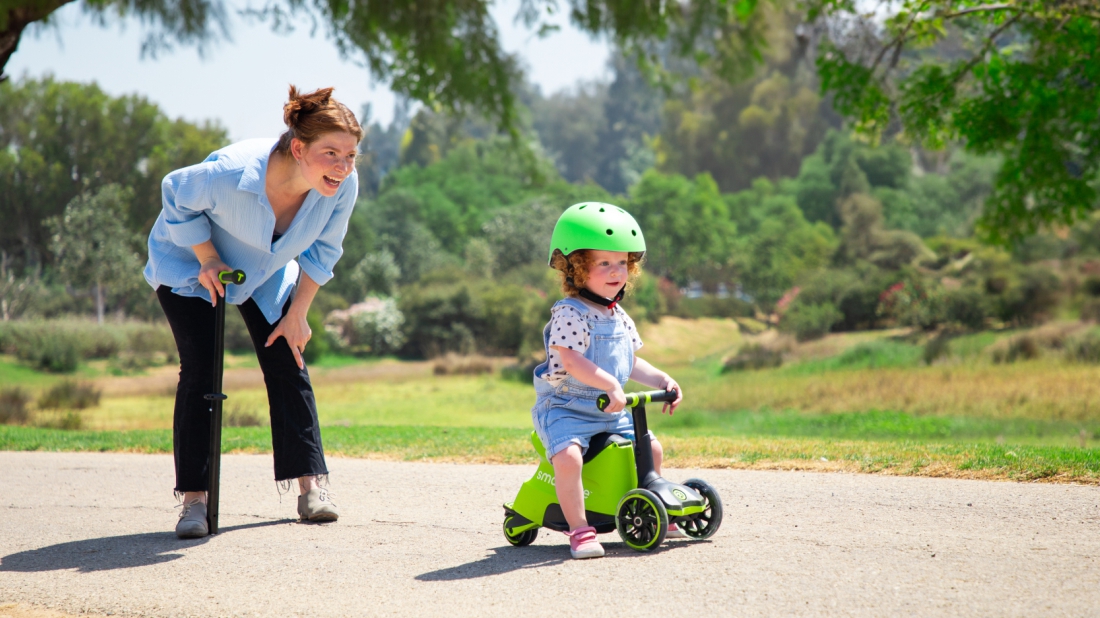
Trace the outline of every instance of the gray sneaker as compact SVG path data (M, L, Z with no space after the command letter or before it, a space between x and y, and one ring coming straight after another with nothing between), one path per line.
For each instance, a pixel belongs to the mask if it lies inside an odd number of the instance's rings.
M332 500L333 496L326 488L315 487L307 493L298 497L298 513L302 521L321 522L327 522L336 521L339 516L336 506Z
M207 519L207 509L206 505L198 500L193 500L192 502L183 505L176 528L176 534L181 539L189 539L205 537L209 534Z

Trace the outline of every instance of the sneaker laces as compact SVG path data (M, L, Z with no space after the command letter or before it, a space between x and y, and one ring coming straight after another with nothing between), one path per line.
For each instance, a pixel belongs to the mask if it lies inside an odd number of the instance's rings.
M202 504L201 500L197 499L193 499L193 500L187 503L181 502L174 507L177 508L183 507L179 515L179 519L185 518L189 513L191 507L197 504Z

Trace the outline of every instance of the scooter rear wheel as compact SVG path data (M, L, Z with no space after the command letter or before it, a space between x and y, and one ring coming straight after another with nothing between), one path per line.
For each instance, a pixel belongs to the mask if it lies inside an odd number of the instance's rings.
M616 527L620 536L626 545L637 551L651 551L662 543L667 533L669 520L664 504L654 493L644 489L633 489L626 493L619 503L616 519Z
M705 481L693 478L686 481L682 484L697 491L704 499L704 510L687 521L679 524L680 529L689 537L701 540L711 537L717 531L721 524L723 516L722 502L716 489Z
M503 525L503 531L507 541L512 545L518 547L529 545L537 538L538 532L538 528L532 528L516 534L510 533L512 517L510 515L505 518Z

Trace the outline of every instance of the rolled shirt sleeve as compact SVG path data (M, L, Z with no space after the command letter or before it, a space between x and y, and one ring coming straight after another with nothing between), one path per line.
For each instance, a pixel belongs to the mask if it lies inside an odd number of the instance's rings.
M299 256L298 262L303 271L319 285L323 285L334 277L333 269L343 252L342 244L348 228L348 223L358 195L358 180L357 173L352 173L341 188L342 193L328 221L318 237L308 249Z
M166 225L168 236L173 243L182 247L188 247L205 242L211 238L211 223L204 211L209 210L212 204L209 193L206 164L202 163L175 171L167 175L162 182L163 215Z

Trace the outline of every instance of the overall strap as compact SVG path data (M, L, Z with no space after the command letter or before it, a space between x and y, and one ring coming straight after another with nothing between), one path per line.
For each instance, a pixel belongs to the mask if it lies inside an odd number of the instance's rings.
M556 302L554 306L565 305L573 308L580 312L585 319L590 319L589 315L592 311L590 307L586 305L583 301L574 297L568 296Z

